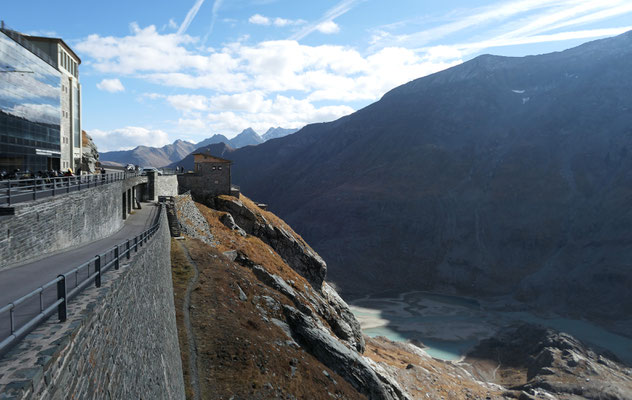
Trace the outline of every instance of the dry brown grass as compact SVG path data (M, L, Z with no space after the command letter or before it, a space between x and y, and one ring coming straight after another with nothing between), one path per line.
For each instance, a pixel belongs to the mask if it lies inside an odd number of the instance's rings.
M216 211L196 202L196 205L209 224L211 232L219 243L218 250L225 251L238 250L255 263L264 266L267 271L271 273L279 276L288 282L293 281L293 288L298 291L304 293L305 291L305 285L310 286L306 280L285 263L281 257L266 244L258 238L250 235L245 238L237 234L221 223L219 219L225 212ZM246 197L242 196L242 201Z
M439 398L461 400L481 398L503 399L502 391L486 388L476 381L464 370L452 364L427 357L422 357L412 352L408 351L401 345L384 338L370 338L365 336L366 344L365 355L375 361L397 368L398 381L414 398L425 399L427 394L432 398Z
M301 243L305 246L311 251L315 254L317 254L302 237L298 234L283 220L274 214L268 211L263 210L256 205L252 200L240 193L239 199L246 207L255 213L255 215L259 214L263 216L266 220L274 226L281 228L290 233ZM224 195L219 197L222 198L229 199L234 197Z
M200 271L200 277L191 299L191 322L198 348L198 367L202 397L209 399L256 399L285 398L289 394L300 399L331 399L330 392L335 398L348 399L358 399L363 398L344 380L300 348L286 343L289 339L280 327L271 322L271 318L285 320L281 310L268 307L264 301L255 300L256 296L269 296L281 304L290 304L289 300L275 291L261 284L249 269L230 261L222 255L223 245L216 249L197 240L185 240L184 244ZM239 300L238 285L249 298L245 301ZM221 234L213 227L217 239L231 237L227 233ZM236 236L232 238L236 241L230 247L241 243ZM326 377L323 371L327 371L332 379ZM262 314L265 309L267 321Z

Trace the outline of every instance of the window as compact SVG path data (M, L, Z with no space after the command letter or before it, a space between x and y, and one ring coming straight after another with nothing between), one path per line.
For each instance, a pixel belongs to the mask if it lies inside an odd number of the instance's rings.
M217 170L222 170L222 167L220 166L216 167L219 169Z
M216 170L216 167L214 166L213 165L212 170Z
M215 184L219 184L219 180L218 182L216 179Z

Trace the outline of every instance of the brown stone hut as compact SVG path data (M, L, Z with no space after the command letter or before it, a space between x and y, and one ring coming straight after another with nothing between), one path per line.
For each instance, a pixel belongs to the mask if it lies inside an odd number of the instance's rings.
M182 193L190 190L194 197L203 197L223 195L231 195L231 172L230 174L231 161L203 152L193 153L194 161L194 169L193 173L184 174L178 175L179 187Z

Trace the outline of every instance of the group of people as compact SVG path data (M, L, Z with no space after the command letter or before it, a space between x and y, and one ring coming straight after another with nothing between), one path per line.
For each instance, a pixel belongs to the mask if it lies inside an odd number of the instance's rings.
M54 170L42 171L33 172L29 170L22 171L19 169L15 169L11 172L4 170L0 170L0 180L30 179L37 178L51 178L67 176L76 176L72 169L69 169L65 171L58 170ZM77 171L76 175L80 175L80 171Z

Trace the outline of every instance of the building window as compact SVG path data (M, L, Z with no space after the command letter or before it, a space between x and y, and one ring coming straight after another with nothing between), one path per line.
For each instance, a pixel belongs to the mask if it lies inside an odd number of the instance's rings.
M215 184L219 184L219 180L218 182L216 179Z
M222 170L222 167L220 166L218 166L218 170Z
M213 165L212 170L216 170L216 167L214 166Z

